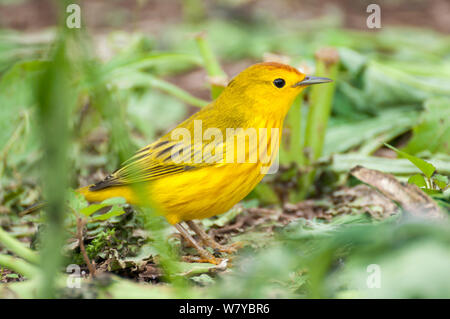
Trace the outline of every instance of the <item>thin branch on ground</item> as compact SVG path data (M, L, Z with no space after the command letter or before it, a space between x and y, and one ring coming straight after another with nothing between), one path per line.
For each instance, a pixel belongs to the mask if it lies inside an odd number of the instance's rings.
M78 217L77 220L77 237L82 255L85 262L88 268L90 274L90 278L95 277L95 268L93 264L91 262L87 254L84 244L83 238L83 234L85 223L85 222L82 218Z

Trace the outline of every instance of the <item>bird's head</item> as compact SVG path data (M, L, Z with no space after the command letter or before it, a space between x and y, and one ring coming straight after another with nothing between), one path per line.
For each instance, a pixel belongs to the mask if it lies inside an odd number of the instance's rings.
M231 81L225 89L221 98L235 105L239 104L247 108L256 114L269 115L276 115L284 117L297 95L305 88L310 85L331 82L332 80L327 78L308 76L301 72L297 69L288 65L272 62L266 62L253 65L244 70Z

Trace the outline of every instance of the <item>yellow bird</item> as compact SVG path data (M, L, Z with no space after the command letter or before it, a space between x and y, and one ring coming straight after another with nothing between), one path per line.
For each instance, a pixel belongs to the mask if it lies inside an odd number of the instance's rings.
M308 85L330 82L328 78L311 77L290 66L272 62L254 64L232 79L218 98L156 141L141 149L120 168L100 182L77 190L90 202L100 201L113 197L124 197L129 204L142 205L149 199L157 205L170 224L174 225L185 239L197 249L202 259L215 263L219 262L193 238L181 223L185 222L200 238L204 244L221 251L231 250L218 244L193 222L194 219L201 219L224 213L245 197L260 181L274 163L278 150L284 118L297 95ZM136 192L136 184L144 191Z

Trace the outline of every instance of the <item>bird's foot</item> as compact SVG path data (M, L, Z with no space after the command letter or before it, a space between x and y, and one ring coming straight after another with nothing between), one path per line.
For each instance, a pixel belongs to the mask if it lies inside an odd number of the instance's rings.
M229 254L235 253L238 250L244 246L245 245L241 242L237 242L230 244L226 245L222 245L216 242L214 242L214 244L210 247L220 252L226 253Z
M228 265L229 267L228 259L213 257L215 256L208 257L188 256L184 256L182 257L183 261L194 263L208 263L216 265L220 268L227 268Z
M240 248L244 245L243 244L239 242L234 243L229 245L222 245L218 243L210 236L199 226L193 221L186 221L187 225L197 234L203 243L205 245L210 247L216 251L221 252L228 253L230 254L235 252Z

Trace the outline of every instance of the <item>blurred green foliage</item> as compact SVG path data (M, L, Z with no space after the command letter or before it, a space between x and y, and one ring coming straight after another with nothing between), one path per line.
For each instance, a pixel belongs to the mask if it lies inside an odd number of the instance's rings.
M301 297L324 298L444 298L449 296L450 287L448 279L443 275L450 264L450 260L448 223L440 225L423 223L423 220L415 220L407 215L393 217L381 222L372 222L366 215L358 216L341 216L329 223L300 220L291 223L277 234L277 240L266 240L264 249L257 251L248 251L241 260L233 274L222 279L213 288L219 297L230 298L297 298ZM374 264L379 266L381 282L380 288L371 288L367 283L370 272L367 267Z

